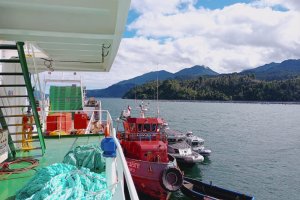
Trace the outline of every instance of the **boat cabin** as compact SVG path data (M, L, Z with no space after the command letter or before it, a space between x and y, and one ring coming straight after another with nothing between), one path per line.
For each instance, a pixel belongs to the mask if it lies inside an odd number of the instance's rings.
M192 155L192 150L190 146L185 142L182 142L178 143L172 144L168 146L168 153L175 154L182 156Z
M190 146L195 147L200 147L204 145L204 140L202 138L195 136L191 135L193 136L187 137L186 141Z
M124 135L127 141L159 141L163 138L161 138L161 131L160 131L162 126L163 120L159 118L127 118L127 120L123 122L124 130Z
M129 158L134 159L152 162L168 162L166 138L161 132L162 124L163 124L163 120L159 118L132 118L128 117L123 123L124 128L124 132L122 137L121 144L123 147L125 155Z
M185 141L186 140L186 136L185 134L175 130L167 129L163 131L166 133L168 142L170 144L181 142Z

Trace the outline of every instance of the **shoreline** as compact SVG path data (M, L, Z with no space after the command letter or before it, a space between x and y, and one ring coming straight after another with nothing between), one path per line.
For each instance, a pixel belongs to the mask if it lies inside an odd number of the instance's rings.
M213 100L177 100L173 100L159 99L158 101L163 102L184 102L203 103L232 103L251 104L281 104L296 105L300 105L300 101L231 101ZM115 99L132 100L136 100L134 99L125 98L117 97L94 97L97 99ZM157 101L156 99L135 99L138 101L144 100L149 101Z
M165 102L169 101L174 102L182 102L203 103L233 103L250 104L281 104L296 105L300 105L300 101L290 102L292 101L286 101L288 102L282 101L230 101L212 100L171 100L159 99L158 101ZM155 101L157 100L151 99L136 99L139 101L144 100L151 101ZM127 99L130 100L135 100L133 99ZM122 97L121 99L123 99ZM126 100L125 98L124 100Z

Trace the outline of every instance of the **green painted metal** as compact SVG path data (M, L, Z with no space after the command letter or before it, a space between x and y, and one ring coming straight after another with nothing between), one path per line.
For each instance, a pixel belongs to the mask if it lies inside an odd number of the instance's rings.
M36 126L42 150L42 154L44 155L46 147L43 135L37 109L34 96L33 89L30 78L27 64L23 46L24 46L24 42L17 42L16 44L19 56L21 66L24 77L24 79L26 86L29 99L32 109L32 113L33 113Z
M0 49L13 50L17 50L17 46L16 45L4 44L0 44Z
M11 153L11 157L15 158L16 156L16 152L14 144L10 134L8 134L8 142ZM1 117L0 120L1 125L3 130L8 130L8 127L6 121L4 117ZM1 107L0 109L0 116L4 116Z
M0 59L0 62L5 63L19 63L20 62L19 59Z

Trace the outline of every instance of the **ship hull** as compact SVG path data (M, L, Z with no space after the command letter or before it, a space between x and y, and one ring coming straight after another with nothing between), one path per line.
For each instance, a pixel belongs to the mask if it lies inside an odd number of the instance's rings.
M164 200L169 198L170 194L171 193L167 191L163 188L161 180L162 174L165 169L169 167L175 167L177 166L175 158L172 162L165 163L151 162L150 162L138 160L134 159L126 158L127 163L133 179L136 188L138 192L138 193L143 194L156 199Z

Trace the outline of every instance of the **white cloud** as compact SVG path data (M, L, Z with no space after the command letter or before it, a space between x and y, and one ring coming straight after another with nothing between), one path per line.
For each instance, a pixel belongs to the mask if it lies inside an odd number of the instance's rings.
M186 63L183 67L195 64L204 64L219 72L227 72L240 71L246 68L253 67L273 61L280 61L291 58L299 58L300 38L300 26L298 25L300 20L300 13L291 8L296 4L300 4L296 1L285 1L283 5L291 10L284 12L273 10L270 6L276 5L284 1L277 0L274 4L262 7L255 6L252 4L236 4L228 6L223 9L212 10L201 8L200 9L194 8L181 12L175 5L172 14L165 14L156 10L148 10L141 14L139 18L132 23L128 25L129 30L135 30L139 37L152 38L159 40L163 38L170 38L167 42L159 45L168 47L173 54L169 54L163 61L163 63L169 63L178 58Z
M179 10L193 8L192 5L193 5L197 2L194 0L132 0L131 5L131 9L136 11L139 13L149 13L149 12L153 13L170 14L179 12Z
M280 6L290 10L300 10L300 1L298 0L259 0L255 1L251 4L253 5L261 7Z
M132 38L123 38L116 58L110 73L100 73L84 74L87 86L95 88L103 88L122 80L127 79L152 71L163 69L172 72L198 64L207 66L220 73L234 72L272 62L280 62L286 59L300 58L300 5L298 0L262 0L249 4L234 4L221 9L211 10L203 8L195 8L195 0L169 0L165 1L151 0L133 0L131 8L141 15L129 25L128 29L136 31L137 35ZM271 8L277 4L289 10L282 12ZM95 81L100 85L94 85Z

